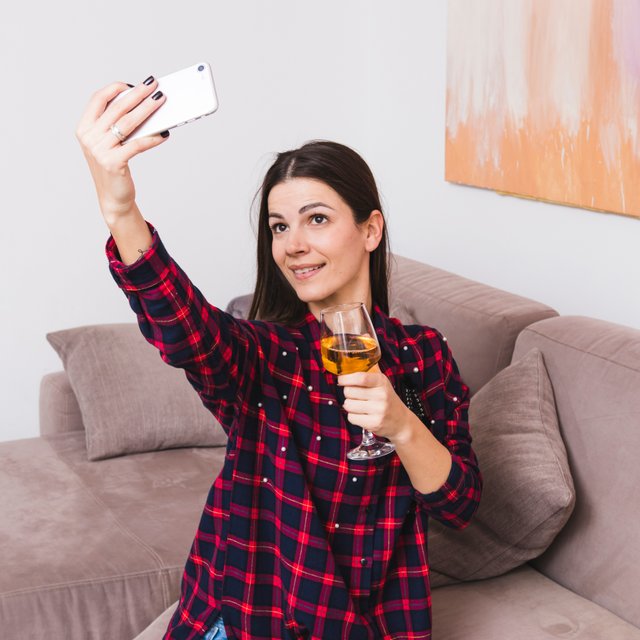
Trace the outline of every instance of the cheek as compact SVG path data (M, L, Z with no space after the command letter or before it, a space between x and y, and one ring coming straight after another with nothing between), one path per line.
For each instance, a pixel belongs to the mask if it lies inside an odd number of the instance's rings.
M279 267L281 263L283 258L283 251L279 248L279 243L272 241L271 246L271 254L274 261Z
M335 277L342 279L351 280L359 274L362 268L362 257L359 250L359 246L355 243L344 243L339 246L334 244L334 261L333 259Z
M291 280L293 277L290 271L286 267L287 256L284 243L276 241L272 243L271 252L274 264L285 280Z
M334 244L334 251L341 256L343 265L352 268L360 264L366 252L362 236L356 232L343 235L340 242Z
M362 235L350 224L345 224L331 234L323 234L321 241L323 249L324 249L335 258L339 258L341 262L347 264L359 260L359 256L364 249L364 245Z

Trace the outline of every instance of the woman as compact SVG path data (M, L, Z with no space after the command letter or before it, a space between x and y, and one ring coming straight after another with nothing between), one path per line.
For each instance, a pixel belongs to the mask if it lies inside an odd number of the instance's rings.
M161 134L122 145L117 134L127 135L164 102L153 79L148 79L121 101L109 103L126 85L115 82L94 95L76 132L91 169L103 215L111 233L107 248L112 274L127 295L144 335L171 365L182 368L207 408L219 419L229 437L223 469L211 488L184 573L179 604L164 637L168 639L217 638L312 638L316 639L429 638L431 634L429 575L426 541L428 517L460 529L468 523L480 501L481 481L467 425L468 389L461 380L445 339L429 327L405 326L388 316L387 281L387 237L375 181L363 160L346 146L318 141L279 155L262 184L258 241L258 277L249 321L237 320L208 304L167 252L157 233L140 215L128 166L130 158L167 140ZM318 318L322 307L363 300L372 316L382 351L379 369L336 377L322 369ZM347 461L346 452L359 440L362 426L392 441L397 453L364 463ZM400 399L412 387L420 398L421 419Z

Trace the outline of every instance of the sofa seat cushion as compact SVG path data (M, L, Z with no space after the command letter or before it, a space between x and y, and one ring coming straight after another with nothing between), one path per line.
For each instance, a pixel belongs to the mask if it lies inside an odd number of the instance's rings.
M143 631L132 640L162 640L164 635L179 602L177 601L173 603L164 611Z
M221 467L225 451L222 447L165 450L94 462L87 461L83 432L72 433L0 443L0 548L2 552L2 571L0 575L0 617L3 637L14 638L46 636L68 640L105 640L133 638L178 597L179 585L185 563L210 485Z
M432 593L432 606L434 638L441 640L554 640L565 638L575 640L640 640L640 630L604 608L568 590L542 575L530 566L526 565L505 575L487 580L463 583L434 589Z
M577 595L545 577L530 566L525 565L511 572L496 578L433 589L432 596L434 637L439 640L553 640L568 638L579 640L640 640L640 630L607 610ZM133 640L161 640L178 603L174 602L139 635Z

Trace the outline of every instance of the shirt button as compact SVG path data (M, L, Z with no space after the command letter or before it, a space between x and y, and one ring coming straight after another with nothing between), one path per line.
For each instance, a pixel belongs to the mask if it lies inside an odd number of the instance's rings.
M329 400L328 403L329 406L332 406L333 405L333 401L331 400Z
M413 372L416 373L420 372L419 371L419 369L417 366L413 368Z
M313 390L313 386L310 385L307 387L309 392L312 392Z
M354 483L358 481L358 478L354 476L353 478L352 476L352 482L354 482Z
M286 447L284 446L281 447L281 452L286 452Z
M458 397L455 396L452 398L453 402L458 402Z
M362 566L366 566L368 562L367 558L364 558L364 557L360 559L360 562Z
M317 441L321 441L322 437L319 435L317 435L316 438Z
M340 526L340 524L339 523L335 523L334 526L334 528L338 529Z
M263 402L258 402L258 405L256 405L260 408L263 406L262 403Z
M285 394L282 396L283 400L287 400L287 395Z
M281 355L286 357L287 356L287 352L285 351L283 351L282 353L283 354Z
M268 482L268 478L267 477L263 477L263 480L262 478L263 483L264 483Z
M407 351L408 350L408 346L406 345L404 345L403 350Z
M444 342L447 342L447 337L442 336L444 337L442 338Z
M432 425L435 425L436 421L432 419L430 422Z

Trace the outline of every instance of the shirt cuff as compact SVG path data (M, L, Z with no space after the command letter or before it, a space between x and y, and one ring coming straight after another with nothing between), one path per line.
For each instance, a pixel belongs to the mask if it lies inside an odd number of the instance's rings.
M125 291L131 292L140 291L156 287L169 276L171 259L154 227L146 222L152 235L152 245L133 263L128 265L122 262L114 239L111 235L106 244L105 250L109 264L109 268L116 283Z
M452 455L452 462L450 471L446 481L439 489L429 493L421 493L416 490L416 496L419 502L428 510L445 510L453 503L457 502L466 491L466 474L463 462L456 455Z

